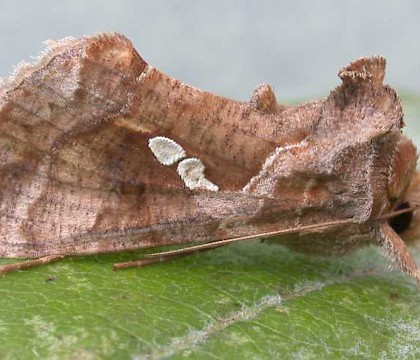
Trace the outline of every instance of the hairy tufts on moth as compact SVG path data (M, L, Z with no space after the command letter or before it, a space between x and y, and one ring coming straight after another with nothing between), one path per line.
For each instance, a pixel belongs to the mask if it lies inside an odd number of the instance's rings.
M419 271L404 242L420 236L420 175L416 172L417 152L412 142L402 134L403 113L399 97L391 87L383 84L386 60L379 56L362 58L352 62L338 73L343 82L325 98L291 107L278 104L272 88L265 84L256 88L249 102L234 101L194 88L168 76L146 63L123 35L111 33L49 43L49 47L34 64L21 65L12 76L0 84L0 257L30 259L0 267L1 273L56 261L68 255L92 254L168 245L199 243L176 250L148 255L138 261L116 264L116 268L146 265L250 239L263 238L305 253L326 255L341 254L369 244L378 244L394 266L420 281Z

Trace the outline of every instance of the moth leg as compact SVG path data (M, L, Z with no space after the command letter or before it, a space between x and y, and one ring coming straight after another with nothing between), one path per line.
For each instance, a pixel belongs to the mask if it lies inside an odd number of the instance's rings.
M392 261L393 265L395 265L399 268L405 273L415 278L420 285L420 272L413 258L409 252L407 247L403 240L399 236L390 226L387 222L382 222L379 226L379 239L381 246L383 250L387 256Z
M0 265L0 275L3 275L10 272L19 270L24 269L26 269L37 266L47 264L63 259L66 255L50 255L43 257L29 260L13 263L2 265Z

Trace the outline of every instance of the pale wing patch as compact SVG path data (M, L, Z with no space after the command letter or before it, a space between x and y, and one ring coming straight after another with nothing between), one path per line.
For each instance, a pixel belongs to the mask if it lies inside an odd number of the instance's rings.
M180 160L186 157L186 154L183 148L177 143L169 138L159 136L153 138L149 140L148 145L154 155L161 164L168 166L172 165L176 163Z
M187 187L192 190L197 189L202 189L212 191L218 191L219 187L205 178L204 173L205 167L201 160L196 158L189 158L181 161L178 165L178 173L184 182Z
M196 158L192 158L184 159L186 156L185 150L178 143L171 139L162 136L159 136L149 139L148 145L153 154L160 163L167 166L173 165L182 160L178 165L177 170L179 175L187 187L192 190L197 189L212 191L218 191L219 189L217 185L206 179L204 173L205 167L201 160Z
M286 153L290 150L295 148L299 148L307 146L307 141L303 141L297 144L287 145L283 147L277 147L266 159L260 171L256 176L252 177L248 183L243 187L242 192L251 192L257 194L266 196L270 196L274 190L276 178L283 169L277 169L273 168L275 162L281 154Z

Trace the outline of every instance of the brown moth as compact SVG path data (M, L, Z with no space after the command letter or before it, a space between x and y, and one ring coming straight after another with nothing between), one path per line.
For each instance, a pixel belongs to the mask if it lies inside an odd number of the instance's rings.
M146 63L123 35L103 34L97 36L49 42L47 50L35 65L22 64L10 79L3 81L0 90L0 257L33 259L0 267L3 272L52 261L68 255L93 254L175 244L200 243L180 250L155 254L136 262L115 265L119 267L142 265L251 238L265 237L299 251L318 254L341 254L371 243L379 244L392 263L406 273L420 280L420 272L397 232L412 238L416 236L419 177L415 172L417 158L415 146L400 132L404 124L400 100L393 89L383 83L386 61L380 57L363 58L353 62L338 73L343 82L325 99L291 107L278 105L270 85L258 86L249 102L239 102L196 89L164 74Z

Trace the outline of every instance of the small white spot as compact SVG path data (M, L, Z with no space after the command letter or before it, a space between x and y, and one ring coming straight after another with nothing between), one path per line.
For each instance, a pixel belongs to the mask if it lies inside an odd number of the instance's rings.
M182 179L187 187L192 190L197 189L202 189L212 191L218 191L219 187L205 178L204 173L205 168L201 160L196 158L189 158L179 162L177 170L179 175Z
M148 145L154 155L161 164L169 166L174 164L186 156L184 149L177 143L169 138L159 136L149 139Z

